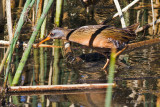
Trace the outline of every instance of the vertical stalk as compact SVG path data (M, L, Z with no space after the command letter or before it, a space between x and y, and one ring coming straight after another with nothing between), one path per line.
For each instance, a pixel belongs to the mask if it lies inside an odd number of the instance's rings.
M116 48L112 48L111 56L110 61L109 72L108 79L108 83L113 83L114 74L115 68L116 54ZM111 103L112 95L112 86L108 86L106 94L105 103L105 107L110 107Z
M130 19L129 15L130 17L130 13L127 11L124 13L124 17L126 25L127 26L131 25L130 24L130 21L132 21L128 19ZM124 0L122 2L123 5L128 6L128 1ZM123 12L123 9L122 10Z
M43 39L44 37L44 36L46 25L47 16L46 16L41 27L41 31L40 38ZM49 0L45 0L44 2L43 11L44 11L47 5L48 1Z
M16 54L18 54L14 57L16 57L15 67L15 71L18 66L19 61L19 57L18 52L19 54L19 49L16 49Z
M0 71L0 75L2 73L3 67L7 58L9 51L9 47L8 47L6 52L4 56L2 62L1 60Z
M15 7L15 0L10 0L11 2L11 8L14 9Z
M6 7L7 21L7 25L9 37L9 38L10 43L13 37L12 28L12 24L11 11L11 5L10 0L6 0Z
M41 85L44 85L45 78L44 77L45 73L44 64L44 58L43 47L40 47L40 79ZM41 39L45 37L44 36L46 25L46 20L47 16L46 16L41 27L41 32L40 37ZM45 106L45 96L43 95L42 94L40 100L41 98L41 102L42 106ZM44 11L47 5L48 1L49 0L45 0L44 3L43 7L43 11Z
M39 72L39 66L38 53L38 48L36 48L33 50L34 62L34 66L35 80L39 81L38 80Z
M54 57L53 70L54 70L53 75L53 82L51 83L56 84L58 84L59 80L58 82L59 78L59 74L58 76L60 69L59 68L59 64L60 50L59 48L55 48L54 51ZM56 10L55 23L58 28L60 26L61 18L62 20L61 16L62 12L63 0L57 0L56 3ZM60 44L60 40L56 39L58 40L55 40L54 45L55 45L59 46Z
M139 0L135 0L133 1L121 10L123 11L121 12L125 12L129 9L135 4L139 2ZM117 13L113 15L113 17L108 19L103 22L103 24L106 24L107 23L119 15L119 13Z
M125 28L126 26L124 18L122 12L120 5L118 1L119 0L114 0L114 2L116 6L120 19L121 20L122 28Z
M50 65L50 67L48 80L48 85L51 85L52 83L52 79L53 69L53 65L51 64L53 64L51 60Z
M61 19L62 8L63 4L63 0L57 0L56 3L56 10L55 23L57 27L60 27Z
M43 72L40 72L39 74L39 66L41 71L44 69L42 69L43 67L43 60L42 62L43 58L43 51L42 53L43 49L41 47L40 50L40 55L38 58L39 53L39 49L34 49L35 54L34 55L36 65L37 63L37 68L35 70L37 79L36 77L37 80L39 75L39 81L41 85L44 85L44 80L42 74L43 76ZM37 23L41 16L42 12L42 6L43 0L39 0L37 1L36 14L36 23ZM39 37L39 34L36 36ZM40 67L39 65L40 63Z
M39 74L40 78L39 77L40 80L40 84L43 85L44 85L44 60L43 47L40 47L40 60L39 58L40 64L40 76Z
M153 0L151 0L151 4L152 12L153 24L153 33L154 35L155 27L155 22L154 24L155 20L154 10L153 1Z
M10 69L11 59L12 61L12 56L16 43L18 39L19 34L20 36L20 31L25 20L26 15L24 14L27 14L28 10L27 9L29 6L32 7L34 3L35 0L32 0L32 3L31 0L27 0L25 4L24 8L20 17L17 28L15 32L14 37L11 42L11 44L9 48L10 54L9 52L8 60L9 58L6 70L5 78L4 81L7 82L8 73ZM30 8L29 9L30 11Z
M39 4L40 0L37 0L36 3L36 15L37 15Z
M53 85L57 85L59 82L59 71L60 73L59 64L60 50L59 48L55 48L54 51L54 57L53 70L53 79L52 83ZM61 41L57 40L54 42L54 46L55 44L56 46L60 44L60 42Z
M44 60L43 47L40 47L40 70L41 80L41 84L43 82L44 85L44 72L45 74L44 69ZM41 27L41 31L40 38L43 39L44 37L45 30L46 26L46 18L47 18L46 16ZM49 0L45 0L44 2L43 11L44 11L47 5L48 1Z
M38 6L38 10L35 12L37 13L36 16L36 23L38 21L41 15L42 11L42 2L44 1L40 0Z
M32 27L36 26L35 25L35 8L32 8Z
M23 0L19 0L19 7L22 7L23 3Z
M57 85L59 82L59 73L60 71L59 64L60 50L59 48L53 48L54 61L53 64L53 76L52 83L53 85ZM54 46L55 44L56 46L60 44L60 41L59 40L55 40L54 42ZM54 107L58 107L58 103L54 102L52 102L52 106Z
M38 55L39 55L39 49L38 48L35 48L33 52L34 52L34 64L36 65L34 67L35 78L37 80L39 79L39 58ZM35 21L33 25L38 22L38 19L40 18L41 15L41 8L40 7L41 7L42 3L41 3L41 6L39 0L37 1L37 4L36 4L37 7L36 7L36 14L35 14L36 16L34 18L36 18L36 19L33 19ZM41 0L41 2L43 1ZM40 9L39 9L40 8Z
M10 0L6 0L6 7L7 21L7 25L9 37L10 44L11 42L13 37L12 30L12 24L11 11L11 4ZM9 70L10 66L10 64L12 57L10 57L8 65L6 71L5 80L4 78L5 83L4 84L4 88L5 88L7 80ZM12 53L12 50L11 51Z
M3 9L3 20L5 17L5 5L6 7L5 2L6 4L5 0L2 1Z
M39 59L41 62L41 56L38 57L39 53L39 49L34 49L34 56L35 68L34 72L35 70L35 76L37 81L39 78L40 82L40 85L42 83L43 79L41 79L41 74L42 76L41 72L39 75L39 67L41 67L42 69L41 65L39 66ZM35 21L37 21L33 24L37 23L41 16L42 10L42 3L43 1L42 0L38 0L36 6L37 6L36 8L36 12L35 16L36 14L35 19L36 17ZM39 35L38 33L38 35L37 38Z
M47 48L45 48L44 57L44 70L45 74L44 75L44 79L46 79L47 71Z
M37 96L32 96L32 107L36 107L37 105ZM35 83L36 79L35 70L33 66L33 85L36 85L36 81Z
M12 85L16 85L17 84L23 69L28 57L33 43L36 37L36 35L37 35L40 28L42 24L49 9L53 2L53 0L49 0L49 1L45 9L42 14L40 19L39 19L37 24L35 28L33 33L32 34L30 39L28 43L28 45L24 52L21 60L18 67L14 78L13 79Z

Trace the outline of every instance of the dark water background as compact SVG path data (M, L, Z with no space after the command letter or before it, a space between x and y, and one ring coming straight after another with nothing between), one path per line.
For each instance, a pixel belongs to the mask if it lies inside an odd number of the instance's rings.
M152 46L144 47L128 52L120 56L120 59L129 67L124 67L120 65L116 65L115 81L114 82L118 85L113 90L112 106L115 107L154 107L159 104L160 105L159 82L160 74L159 72L160 68L160 48L159 44L157 44ZM42 65L40 65L40 48L35 48L37 49L32 49L31 53L23 71L23 73L19 85L31 85L64 84L72 84L95 83L107 83L107 76L103 70L101 69L105 63L105 58L97 54L94 56L92 61L88 61L77 63L67 61L63 54L63 48L59 50L62 51L57 66L54 65L54 61L53 48L44 48L43 51L44 56L44 61ZM105 90L99 90L85 91L81 90L80 92L70 94L28 95L18 95L19 104L15 102L13 96L8 95L6 105L11 106L15 105L18 106L43 107L47 106L58 107L103 107L105 102ZM64 3L63 20L62 27L71 28L77 28L84 25L90 25L99 24L107 18L111 17L116 13L116 9L113 2L105 0L102 0L94 6L94 17L90 13L88 18L86 11L79 0L66 0ZM152 22L152 16L150 2L147 0L143 0L134 6L124 14L126 23L127 25L131 25L137 22L139 22L141 26ZM140 41L151 38L159 36L159 25L154 26L156 29L154 33L152 32L152 28L139 33L137 39L130 42L135 42ZM28 42L33 29L30 22L26 22L21 32L21 35L19 39L20 42ZM76 44L72 44L73 52L73 57L95 52L95 51ZM16 52L14 54L14 59L12 63L13 69L12 67L13 74L17 67L22 54L25 47L16 48ZM7 40L7 30L5 21L1 22L1 29L5 29L0 32L0 40ZM18 18L22 8L15 6L12 12L13 23L17 22ZM54 24L54 18L52 14L48 14L49 17L47 21L47 33L53 28ZM159 17L159 13L160 1L154 1L155 7L154 11L156 20ZM118 17L106 24L121 28L121 24ZM0 51L0 60L4 59L3 58L4 52L7 48L1 46ZM121 7L125 7L125 6L132 1L121 0ZM39 67L45 65L44 71L41 71ZM0 84L3 84L4 75L2 75ZM46 44L51 44L54 42L51 41ZM39 42L38 38L35 42ZM88 57L81 56L87 59Z

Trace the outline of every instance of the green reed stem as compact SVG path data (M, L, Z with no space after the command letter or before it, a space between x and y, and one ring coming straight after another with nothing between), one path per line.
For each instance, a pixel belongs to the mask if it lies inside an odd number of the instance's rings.
M52 83L53 85L57 85L59 82L59 74L60 70L59 66L60 58L60 49L59 48L55 48L54 51L54 57L53 70L54 70L53 75L53 79ZM55 40L54 43L55 46L59 46L60 42L60 40Z
M5 80L4 84L4 88L5 88L8 76L9 70L10 70L10 66L12 58L13 52L15 48L16 43L20 34L20 29L21 31L22 25L23 25L26 18L26 16L28 12L31 8L33 5L35 1L36 0L32 0L32 3L31 0L27 0L24 6L24 8L21 14L20 19L19 19L17 28L14 34L14 38L12 39L11 44L9 48L10 53L9 53L8 57L8 61L6 71L5 77L4 82Z
M34 30L28 43L28 45L24 52L21 60L18 67L14 78L13 79L12 86L17 84L20 77L23 69L28 57L33 43L36 37L36 35L37 35L40 28L45 18L47 13L53 2L53 0L49 0L49 1L46 7L37 23Z
M56 3L56 10L55 23L57 27L60 27L61 18L62 8L63 4L63 0L57 0Z
M40 1L41 0L37 0L36 7L36 16L38 11L38 6L40 5L38 5Z
M114 74L115 68L116 54L116 50L117 49L113 48L111 54L110 62L109 71L108 79L108 83L113 83ZM112 86L108 86L106 94L105 103L105 107L110 107L112 98Z
M40 37L41 39L44 38L45 31L46 25L47 15L46 18L45 18L41 27L41 32ZM48 2L48 1L49 0L45 0L44 3L43 8L43 12L46 7Z
M59 61L60 53L60 49L59 48L55 48L54 51L54 61L53 66L54 70L53 75L53 79L52 84L54 84L55 85L59 83L59 74L60 70L59 65L60 59ZM62 12L63 0L57 0L56 3L56 10L55 23L57 27L59 27L61 23L60 23L62 18L61 17ZM54 41L54 45L59 46L60 44L60 39L59 41L58 39Z
M39 84L43 85L45 80L43 79L45 79L44 76L45 78L44 74L45 76L45 72L44 65L45 65L44 62L44 54L43 49L44 51L43 47L40 47L40 81L41 83ZM46 18L48 17L46 17L43 22L42 26L41 27L41 32L40 37L41 39L44 38L45 31L46 25ZM43 8L43 12L46 7L48 2L48 1L49 0L45 0L44 3ZM43 98L42 97L42 99L43 99Z

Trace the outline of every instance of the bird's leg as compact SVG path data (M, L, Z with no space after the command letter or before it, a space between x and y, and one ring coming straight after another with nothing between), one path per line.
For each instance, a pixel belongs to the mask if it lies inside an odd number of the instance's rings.
M116 59L126 48L127 50L127 44L122 50L118 51L115 55ZM117 63L122 66L126 66L124 63L120 62L119 58L117 62Z
M69 61L73 59L73 55L72 50L70 44L70 42L68 41L64 41L64 54L68 62L71 62Z
M109 63L109 61L108 54L106 54L102 52L101 53L98 49L97 52L103 55L107 58L106 62L103 68L102 69L106 71L104 72L108 72L104 69L106 69Z
M64 43L65 55L68 53L72 53L72 48L71 50L70 42L66 41L64 41Z
M101 69L105 70L107 67L109 63L109 59L107 57L107 60L103 68Z
M117 64L123 67L124 67L128 68L128 66L119 59L117 60Z
M82 59L79 57L78 56L74 56L73 51L72 53L72 49L70 45L70 42L66 41L64 41L64 43L65 47L64 45L65 51L65 56L68 62L71 63L77 63L82 62Z
M116 53L116 57L120 55L126 48L127 50L127 44L124 48Z
M124 48L115 54L115 57L119 56L127 47L127 44ZM105 70L107 67L109 63L109 58L107 58L107 60L103 68L101 69Z

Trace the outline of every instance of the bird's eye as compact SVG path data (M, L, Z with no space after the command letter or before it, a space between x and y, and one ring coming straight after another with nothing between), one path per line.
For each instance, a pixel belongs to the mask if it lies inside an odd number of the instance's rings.
M51 33L51 36L55 36L55 33Z

